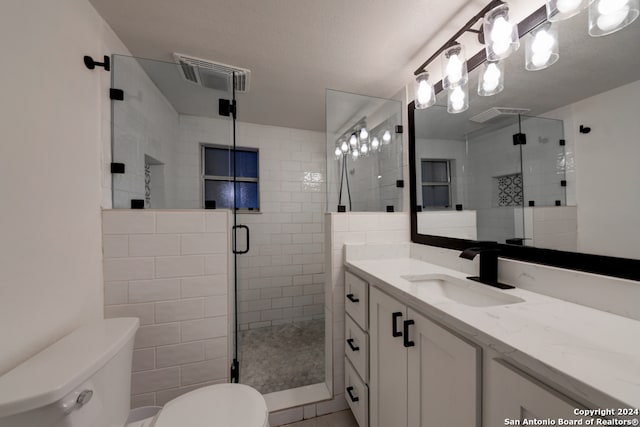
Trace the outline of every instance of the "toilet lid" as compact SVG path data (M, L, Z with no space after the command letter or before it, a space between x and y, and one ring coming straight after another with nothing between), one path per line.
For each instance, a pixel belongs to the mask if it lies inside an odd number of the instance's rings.
M265 401L261 394L251 387L240 384L218 384L201 388L185 394L167 403L156 417L153 427L197 427L210 426L239 427L261 427L268 426L268 412Z

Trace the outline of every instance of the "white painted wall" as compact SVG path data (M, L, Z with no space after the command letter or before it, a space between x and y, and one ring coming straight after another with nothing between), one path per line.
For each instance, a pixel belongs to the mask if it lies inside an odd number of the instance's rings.
M83 55L92 55L96 60L115 52L126 53L126 49L87 0L64 0L53 2L33 0L12 0L3 2L0 17L0 47L6 60L0 72L0 89L3 95L0 110L4 139L0 147L0 192L3 206L0 212L0 319L0 343L0 374L7 371L88 320L103 317L101 239L101 188L107 186L106 175L100 172L108 163L103 158L100 141L110 140L110 112L108 94L111 74L99 69L90 72L83 64Z
M640 121L637 114L640 109L640 80L550 112L546 116L564 120L566 137L575 146L575 171L578 238L578 251L639 259L640 255L640 239L637 232L640 228L640 193L637 189L637 184L640 180L640 169L637 164L640 157L640 145L637 138L640 133ZM582 134L578 131L580 123L592 128L590 134Z

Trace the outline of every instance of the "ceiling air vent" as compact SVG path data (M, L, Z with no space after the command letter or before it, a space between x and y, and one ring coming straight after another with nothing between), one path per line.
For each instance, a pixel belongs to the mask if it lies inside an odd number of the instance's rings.
M516 115L523 114L530 111L530 109L524 108L500 107L493 107L470 118L469 120L478 123L484 123L495 118L505 116L511 116Z
M218 90L228 91L230 88L228 87L229 77L235 72L235 90L238 92L248 92L250 85L251 70L237 67L200 58L193 57L178 53L174 53L174 57L179 65L178 69L185 80L203 87Z

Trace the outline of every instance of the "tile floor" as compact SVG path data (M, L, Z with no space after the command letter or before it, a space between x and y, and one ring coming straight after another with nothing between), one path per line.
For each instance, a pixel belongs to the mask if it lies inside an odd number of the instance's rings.
M324 319L315 320L241 331L238 353L240 364L240 382L251 386L264 394L317 383L324 382Z
M297 422L280 427L358 427L358 425L350 410L342 411L315 418Z

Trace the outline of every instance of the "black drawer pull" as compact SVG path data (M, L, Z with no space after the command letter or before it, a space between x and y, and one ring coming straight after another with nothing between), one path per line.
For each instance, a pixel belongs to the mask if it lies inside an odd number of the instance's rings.
M359 401L359 397L353 395L352 392L355 389L351 386L350 386L346 388L346 390L352 402L357 402Z
M351 302L355 303L359 302L359 299L355 297L353 293L349 293L351 294L347 294L346 296Z
M398 318L402 316L404 314L401 312L396 312L392 313L392 336L394 337L398 337L402 336L402 332L399 331L398 328L397 322Z
M351 338L346 340L347 344L348 344L352 351L359 351L359 347L354 345L354 339Z
M415 346L415 342L408 339L409 335L409 326L415 324L414 320L407 320L403 322L404 335L403 340L404 347L410 347Z

